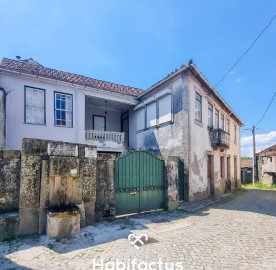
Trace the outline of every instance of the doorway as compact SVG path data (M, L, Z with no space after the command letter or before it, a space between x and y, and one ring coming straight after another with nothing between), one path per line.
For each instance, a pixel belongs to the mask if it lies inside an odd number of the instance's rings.
M207 158L207 175L208 181L209 195L213 196L214 194L214 170L213 157L212 155L208 155Z

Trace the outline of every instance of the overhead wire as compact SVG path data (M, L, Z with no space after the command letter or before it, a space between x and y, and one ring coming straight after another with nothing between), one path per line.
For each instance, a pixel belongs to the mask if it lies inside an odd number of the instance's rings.
M251 44L247 49L238 59L235 63L227 72L218 82L214 87L215 88L221 83L234 68L250 50L257 41L263 34L267 29L276 17L276 14L275 14L265 27L260 33L257 37Z
M267 107L267 108L259 121L255 126L256 127L260 124L266 114L270 107L276 95L276 91L275 91L273 96L270 102Z

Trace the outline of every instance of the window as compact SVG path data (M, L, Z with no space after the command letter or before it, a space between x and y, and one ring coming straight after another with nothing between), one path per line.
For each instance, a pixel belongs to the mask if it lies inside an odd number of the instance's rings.
M153 103L148 104L146 108L147 112L146 116L147 118L147 127L157 126L155 125L157 124L156 117L156 102L151 102Z
M137 130L137 131L145 129L145 109L143 108L138 110L137 110L136 114Z
M224 129L224 116L222 113L220 119L221 117L220 125L220 127L223 131Z
M216 108L215 110L215 128L218 129L219 127L219 112Z
M93 130L102 131L106 131L106 117L104 116L93 115Z
M230 121L227 117L227 133L230 134Z
M202 122L202 97L198 94L196 92L195 103L195 119L200 122Z
M24 118L25 123L36 124L44 124L46 123L45 110L45 91L46 90L37 88L26 86L25 87L25 120Z
M224 157L220 157L220 164L221 178L224 178L225 176L225 170Z
M213 125L213 107L212 105L208 103L208 127L211 127L212 129Z
M68 127L72 127L73 125L73 109L72 102L73 104L72 95L70 94L66 94L58 92L55 92L55 125Z
M237 128L235 124L234 126L234 141L236 144L237 140Z
M167 122L172 121L172 110L171 99L171 95L167 95L158 99L158 124L166 123Z

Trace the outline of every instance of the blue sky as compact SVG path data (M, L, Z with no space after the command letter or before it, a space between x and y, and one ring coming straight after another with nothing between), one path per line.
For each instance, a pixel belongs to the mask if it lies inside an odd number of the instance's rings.
M48 67L80 74L99 79L146 89L182 64L186 64L191 58L212 85L215 85L248 47L276 13L276 0L208 0L169 0L142 0L136 1L124 0L103 0L99 1L79 0L39 1L31 0L0 0L0 57L14 58L18 55L25 59L30 57ZM270 26L240 63L220 85L217 89L244 122L245 126L241 128L242 155L252 155L252 139L247 129L258 122L266 109L276 89L276 18ZM258 151L276 142L276 97L266 116L258 127L256 141Z

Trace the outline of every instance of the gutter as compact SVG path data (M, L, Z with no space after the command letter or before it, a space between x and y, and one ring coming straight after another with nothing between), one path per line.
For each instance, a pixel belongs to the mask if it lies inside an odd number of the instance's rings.
M0 108L0 110L3 110L3 112L2 112L4 117L2 118L4 118L3 129L3 140L4 141L0 142L0 149L5 149L6 147L6 142L7 144L6 140L7 136L6 138L7 121L6 114L6 98L7 94L4 89L0 87L0 92L2 92L3 100L3 108ZM2 133L1 129L0 132Z

